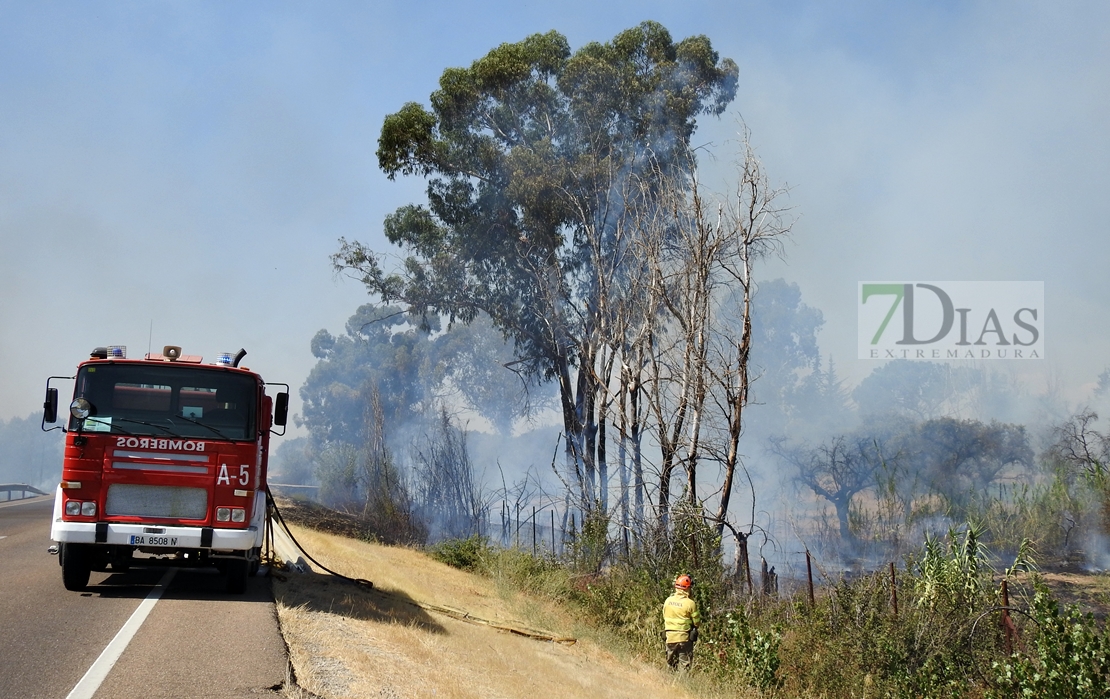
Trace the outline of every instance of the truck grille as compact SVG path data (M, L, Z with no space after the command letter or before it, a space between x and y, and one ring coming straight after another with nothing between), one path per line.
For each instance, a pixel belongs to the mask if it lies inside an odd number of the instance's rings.
M111 484L108 490L105 506L106 514L110 516L137 516L180 519L205 519L207 515L207 492L204 488L131 484Z

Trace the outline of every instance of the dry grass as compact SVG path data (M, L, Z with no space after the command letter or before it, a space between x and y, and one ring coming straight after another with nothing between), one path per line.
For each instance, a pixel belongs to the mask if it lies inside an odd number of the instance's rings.
M556 635L571 636L582 630L567 613L554 605L497 588L489 580L444 565L414 550L378 545L294 527L297 538L319 561L343 574L375 581L375 592L324 575L290 574L273 582L279 617L299 683L305 689L327 699L343 697L427 697L466 698L569 697L648 699L708 696L697 677L676 677L659 668L603 646L596 637L584 637L573 645L541 642L424 610L411 602L428 603L463 610L472 615L521 628L546 628Z

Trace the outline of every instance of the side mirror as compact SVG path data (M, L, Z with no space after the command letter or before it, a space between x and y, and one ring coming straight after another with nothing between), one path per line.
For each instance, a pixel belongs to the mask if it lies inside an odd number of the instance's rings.
M289 399L289 394L286 392L276 394L274 413L274 424L281 426L287 425Z
M46 393L45 401L43 405L44 411L43 423L55 423L57 420L58 398L58 389L48 387Z

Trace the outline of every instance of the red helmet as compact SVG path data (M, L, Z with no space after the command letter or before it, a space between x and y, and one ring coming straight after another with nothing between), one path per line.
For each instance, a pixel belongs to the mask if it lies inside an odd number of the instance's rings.
M692 577L686 574L682 574L677 577L673 586L677 589L688 590L692 588Z

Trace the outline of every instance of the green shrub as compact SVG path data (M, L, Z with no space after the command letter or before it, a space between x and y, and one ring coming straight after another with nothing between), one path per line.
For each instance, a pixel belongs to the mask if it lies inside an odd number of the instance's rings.
M719 540L705 519L676 506L669 533L656 532L641 539L627 556L609 556L599 571L584 547L570 550L565 558L491 547L477 537L443 543L431 550L440 561L487 575L502 585L568 603L587 621L626 641L631 650L663 663L661 606L679 572L695 576L694 594L703 615L694 667L704 682L729 695L749 691L777 697L945 697L953 699L1049 696L1110 698L1110 639L1072 609L1062 615L1043 589L1034 597L1032 618L1022 631L1031 650L1003 661L1004 636L998 621L1000 594L984 528L973 525L930 539L892 580L889 571L844 580L820 590L812 605L804 595L752 597L732 585L720 561ZM1019 567L1034 568L1029 541L1019 544L1016 563L1003 575L1011 581L1012 607L1028 603L1011 575ZM588 548L593 552L606 545L595 530ZM897 615L892 602L892 582L899 601Z
M483 561L489 556L491 549L485 538L477 535L462 539L449 539L432 546L428 550L432 557L450 566L464 570L475 572L480 572L483 568Z
M748 614L743 608L726 613L724 620L725 633L708 644L720 661L720 667L728 673L738 674L746 684L767 691L781 686L782 680L777 674L781 664L779 652L782 640L781 627L776 624L765 630L752 627Z
M1032 648L1028 654L1016 653L1007 660L994 663L996 686L989 696L996 697L1058 697L1080 699L1101 699L1110 697L1110 631L1100 629L1091 615L1082 615L1075 605L1061 611L1058 602L1042 587L1038 585L1030 612L1036 627L1033 631Z

